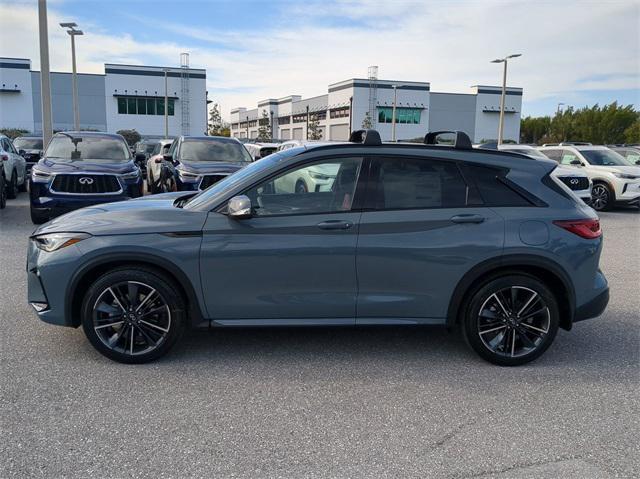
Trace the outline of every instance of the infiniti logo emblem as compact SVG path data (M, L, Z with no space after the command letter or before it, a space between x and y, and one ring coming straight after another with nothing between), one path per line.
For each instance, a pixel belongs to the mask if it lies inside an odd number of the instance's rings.
M85 185L90 185L94 183L94 181L92 178L88 177L82 177L78 180L80 184Z
M580 182L579 181L578 179L571 179L570 182L571 184L576 185Z

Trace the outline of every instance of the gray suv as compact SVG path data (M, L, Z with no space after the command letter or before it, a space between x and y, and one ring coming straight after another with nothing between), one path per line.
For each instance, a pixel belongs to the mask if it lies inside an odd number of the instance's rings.
M600 315L608 302L608 284L598 265L603 241L597 215L551 175L557 163L502 151L474 150L465 134L427 134L424 144L384 144L375 130L354 131L350 143L296 147L251 164L201 192L177 192L85 208L62 216L38 228L30 238L28 254L28 299L43 322L83 328L90 342L105 356L125 363L141 363L161 357L176 343L185 327L369 325L440 325L460 328L469 345L484 359L500 365L519 365L539 357L551 344L559 328L570 330L575 322ZM298 177L305 169L317 175L326 170L334 171L326 188L298 191L287 177Z

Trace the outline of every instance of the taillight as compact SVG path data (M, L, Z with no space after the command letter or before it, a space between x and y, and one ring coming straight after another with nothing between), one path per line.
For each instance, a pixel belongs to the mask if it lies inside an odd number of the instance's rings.
M9 159L8 155L3 155L5 154L1 155L0 154L0 159L3 161L8 161Z
M554 224L585 239L594 239L600 237L602 234L599 219L585 219L583 220L563 220L553 221Z

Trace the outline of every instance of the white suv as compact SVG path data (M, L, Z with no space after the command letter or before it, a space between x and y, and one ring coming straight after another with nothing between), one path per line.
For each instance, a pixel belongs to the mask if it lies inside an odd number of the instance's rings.
M2 167L0 172L4 177L4 183L6 191L6 197L12 199L16 197L19 190L25 191L26 187L27 176L26 173L26 162L24 158L19 155L10 139L4 135L0 135L0 163Z
M552 175L564 183L572 192L586 203L590 204L592 197L592 182L589 177L584 171L560 165L552 172ZM541 159L548 160L549 158L533 147L528 145L514 144L503 144L498 146L499 151L509 151L526 155L536 159Z
M604 146L582 145L565 145L561 144L557 146L546 146L538 149L549 158L557 161L562 165L584 171L593 182L591 207L599 211L608 210L616 204L636 205L640 206L640 167L631 165L619 154Z

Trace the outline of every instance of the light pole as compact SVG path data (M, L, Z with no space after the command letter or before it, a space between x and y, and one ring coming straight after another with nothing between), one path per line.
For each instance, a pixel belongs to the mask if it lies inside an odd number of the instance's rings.
M52 136L52 112L51 99L50 74L48 37L47 12L46 0L39 0L38 4L39 24L39 40L40 56L41 78L41 93L42 117L43 149L45 149Z
M164 101L164 121L165 139L169 139L168 132L168 73L169 69L163 69L164 75L164 84L165 88Z
M560 114L561 110L561 106L564 106L565 104L561 102L560 101L557 105L557 109L556 114Z
M498 138L498 144L501 145L503 140L504 121L505 103L506 87L507 65L509 59L514 58L521 56L521 54L513 54L501 59L496 59L491 61L491 63L504 63L503 76L502 90L501 94L500 111L499 123Z
M73 106L74 128L75 131L79 131L80 125L78 95L76 61L75 44L75 36L84 34L81 30L76 30L77 24L74 22L66 22L64 23L60 23L60 26L68 29L67 32L71 38L72 60L72 98Z

